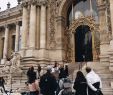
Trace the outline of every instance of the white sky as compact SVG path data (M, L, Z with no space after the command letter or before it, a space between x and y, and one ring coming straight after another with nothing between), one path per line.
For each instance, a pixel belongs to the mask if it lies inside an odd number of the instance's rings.
M11 6L11 8L16 6L17 4L17 0L0 0L0 4L1 10L2 11L7 9L7 3L10 2Z

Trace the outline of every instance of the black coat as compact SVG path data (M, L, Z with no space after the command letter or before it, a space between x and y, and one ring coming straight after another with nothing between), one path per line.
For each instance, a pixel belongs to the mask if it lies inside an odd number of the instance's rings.
M32 71L28 71L27 74L28 79L28 83L32 83L35 82L36 78L36 72Z
M73 87L76 91L75 95L87 95L87 85L86 81L76 81L75 79L74 86Z
M40 83L39 84L41 91L42 94L45 95L55 95L55 93L54 93L56 90L58 86L58 85L55 78L52 74L47 72L47 73L43 75L40 79Z
M59 79L64 78L66 78L66 73L64 69L65 68L60 68L59 71L60 71L59 75Z
M93 91L89 86L88 89L88 95L103 95L103 94L100 88L100 82L97 82L92 85L97 89L99 90L97 91Z

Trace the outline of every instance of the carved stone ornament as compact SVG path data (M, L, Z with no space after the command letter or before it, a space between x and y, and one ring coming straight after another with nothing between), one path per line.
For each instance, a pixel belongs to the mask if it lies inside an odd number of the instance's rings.
M65 38L65 39L64 43L65 41L64 45L66 50L65 56L65 60L64 58L65 62L69 63L72 62L72 50L71 37L72 37L71 33L68 28L68 26L65 30L64 34Z
M16 73L14 74L21 73L22 73L22 71L20 67L20 61L21 57L19 53L15 53L15 51L12 55L12 59L10 61L6 61L3 68L0 70L0 73L5 74L9 74Z

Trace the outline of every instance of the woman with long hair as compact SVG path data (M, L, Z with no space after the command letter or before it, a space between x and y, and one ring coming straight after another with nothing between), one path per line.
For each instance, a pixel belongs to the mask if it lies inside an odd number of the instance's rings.
M87 84L86 79L84 75L81 71L78 71L75 79L74 86L73 87L76 91L75 95L87 95Z
M32 66L28 69L27 73L28 81L28 86L30 93L30 95L38 95L39 93L39 84L37 80L36 79L36 72L34 71L34 67Z

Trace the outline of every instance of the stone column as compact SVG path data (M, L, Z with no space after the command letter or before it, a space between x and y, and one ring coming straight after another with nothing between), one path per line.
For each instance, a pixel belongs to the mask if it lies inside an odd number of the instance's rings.
M107 24L106 23L106 7L104 3L102 2L101 2L97 5L99 5L98 10L99 8L99 21L100 27L99 25L100 32L99 30L100 34L100 61L102 64L109 65L109 58L108 54L109 42L108 31L106 29Z
M21 49L25 49L27 47L28 33L28 23L29 25L28 20L28 11L27 6L23 6L23 11L22 24L22 38L21 45Z
M30 24L29 37L29 47L31 48L35 48L36 44L36 5L35 4L31 4L30 17Z
M46 23L47 18L46 20L47 16L46 14L47 12L47 8L46 10L47 4L46 0L45 1L43 0L41 3L40 17L40 48L39 52L38 52L40 56L39 55L39 60L45 61L48 60L48 51L46 49L46 30L47 26L46 28L47 21Z
M45 49L46 47L46 7L43 3L41 6L41 13L40 18L41 16L40 21L40 47L41 49Z
M110 57L110 70L113 71L113 0L110 0L110 10L111 18L111 22L112 34L112 40L110 42L110 48L108 49L110 49L109 53ZM113 84L113 83L112 82L112 84Z
M3 59L5 59L5 61L8 54L8 40L9 32L9 28L7 24L5 27L5 37L4 44L3 55Z
M64 37L65 27L65 18L63 16L59 16L56 18L57 30L55 34L57 46L56 44L56 47L58 51L57 51L59 55L58 58L59 56L58 60L62 61L62 63L65 57L65 53L63 43L64 45L64 40L63 42Z
M19 42L20 30L19 22L16 22L16 33L15 46L15 51L16 53L19 49Z
M37 10L37 24L36 29L37 27L36 34L36 41L37 39L36 44L36 48L39 48L40 44L40 9L38 5Z

